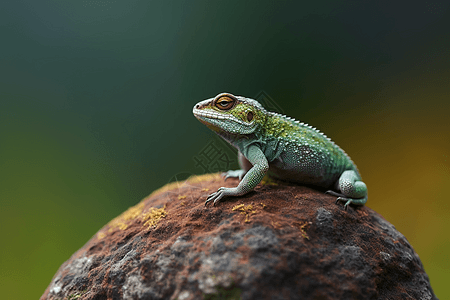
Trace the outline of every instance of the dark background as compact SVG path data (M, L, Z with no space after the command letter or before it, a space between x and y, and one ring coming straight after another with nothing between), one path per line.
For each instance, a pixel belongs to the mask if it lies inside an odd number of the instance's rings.
M357 164L369 189L368 206L380 213L406 236L420 256L437 296L443 299L450 296L448 288L450 266L449 253L450 121L450 1L319 1L309 2L267 1L242 2L190 1L182 2L131 0L103 1L20 0L4 2L0 12L0 274L0 289L4 299L38 299L62 263L110 220L180 173L204 173L194 160L215 135L193 117L192 108L195 103L225 91L251 98L264 90L284 113L319 128L346 150Z

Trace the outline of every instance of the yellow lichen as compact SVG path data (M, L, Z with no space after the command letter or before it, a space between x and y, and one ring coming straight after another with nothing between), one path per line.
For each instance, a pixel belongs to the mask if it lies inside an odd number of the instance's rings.
M244 222L249 223L250 221L250 215L252 214L256 214L257 210L253 210L253 205L250 204L246 206L244 204L240 204L233 207L232 210L233 211L239 210L241 214L245 215L245 217Z
M215 173L211 174L205 174L197 176L193 176L188 179L187 181L190 183L196 183L211 180L222 180L222 178L221 173Z
M311 222L305 222L305 223L299 226L301 233L303 237L309 240L309 236L307 234L305 230L305 227L311 224Z
M158 194L169 191L179 188L183 183L182 181L181 183L177 181L176 182L172 182L167 184L160 188L154 191L147 197L145 198L147 199Z
M264 176L264 177L261 182L262 185L278 185L278 183L276 182L271 178L268 175Z
M186 185L187 184L193 184L205 181L216 180L221 180L222 178L220 174L221 173L215 173L213 174L207 174L196 176L192 176L187 179L184 181L177 181L169 183L162 187L152 192L146 199L161 193L171 191L182 187Z
M108 223L109 229L108 231L111 232L115 229L118 228L121 230L125 230L128 226L129 221L134 219L139 216L142 212L144 206L144 202L142 202L137 205L132 207L131 207L123 213L117 217L112 220Z
M102 239L107 235L103 232L100 232L98 234L97 232L97 237L98 239Z
M244 221L245 223L249 223L250 222L249 215L247 214Z
M232 211L234 211L244 207L246 205L243 204L239 204L241 205L237 205L232 208Z
M186 198L188 196L184 195L179 195L178 198L178 200L181 200Z
M149 228L154 227L156 227L157 223L163 218L167 216L167 212L165 210L165 206L163 207L158 209L153 207L146 213L145 212L142 216L142 220L146 222L142 225L145 226L149 226Z

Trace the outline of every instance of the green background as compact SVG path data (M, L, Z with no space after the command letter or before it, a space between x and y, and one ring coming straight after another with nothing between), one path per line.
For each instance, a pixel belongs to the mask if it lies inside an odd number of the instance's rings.
M263 89L285 113L319 128L346 150L357 164L369 189L368 206L380 213L406 236L422 260L436 294L442 299L449 297L450 265L449 212L450 160L450 10L448 1L318 1L312 2L264 1L189 1L183 2L134 0L120 1L21 0L4 2L0 14L0 267L1 299L39 299L59 267L107 222L180 173L204 173L193 160L215 135L191 115L194 103L225 91L253 98Z

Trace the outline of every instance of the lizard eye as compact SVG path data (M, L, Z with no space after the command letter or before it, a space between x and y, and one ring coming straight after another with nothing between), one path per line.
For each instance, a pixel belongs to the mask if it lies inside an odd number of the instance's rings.
M236 100L235 99L228 96L222 96L215 101L215 106L221 110L228 110L232 108L236 102Z
M247 121L250 122L253 120L253 112L251 111L250 110L247 114Z

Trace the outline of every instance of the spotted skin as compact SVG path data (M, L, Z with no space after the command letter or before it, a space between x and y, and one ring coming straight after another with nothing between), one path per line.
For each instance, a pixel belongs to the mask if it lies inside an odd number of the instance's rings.
M343 202L346 210L349 204L364 205L367 200L367 187L362 181L357 167L346 153L325 135L313 127L283 115L267 111L255 100L226 93L222 93L213 98L202 101L196 104L193 109L193 113L196 118L239 150L238 155L240 170L230 170L224 174L225 179L232 177L236 177L240 179L238 186L233 188L222 187L207 197L206 204L212 201L214 205L222 200L226 196L240 196L252 191L268 172L271 177L300 184L307 184L329 189L326 193L338 197L336 202Z

